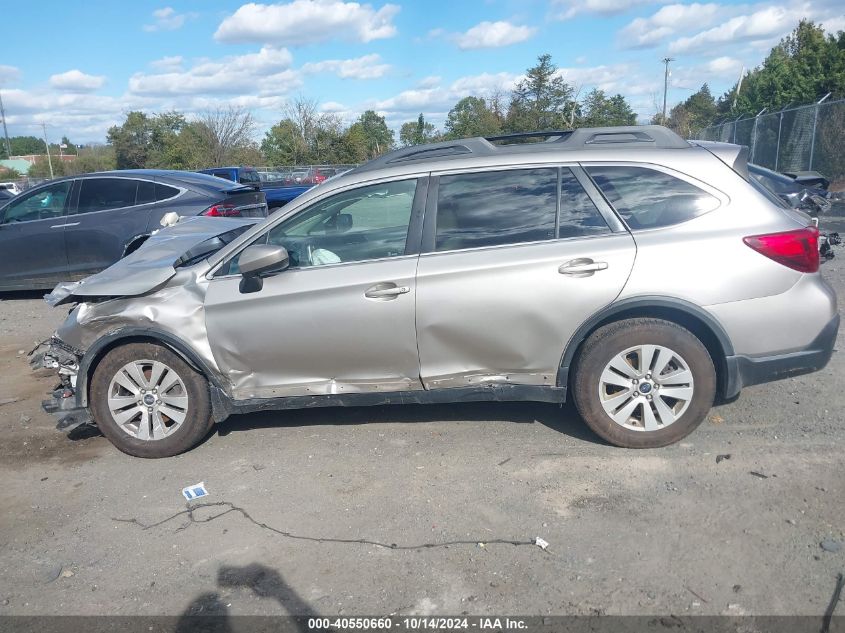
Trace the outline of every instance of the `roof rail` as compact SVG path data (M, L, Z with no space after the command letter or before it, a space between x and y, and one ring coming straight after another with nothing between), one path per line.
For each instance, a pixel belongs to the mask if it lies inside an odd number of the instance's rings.
M355 172L372 171L386 166L417 162L424 163L428 160L502 155L508 153L551 152L570 150L606 150L614 148L649 149L682 149L692 147L689 143L674 132L662 126L648 125L644 126L628 126L583 128L571 130L550 130L497 135L485 138L481 137L463 139L402 148L376 158L356 168ZM530 143L507 142L539 137L546 138L544 142ZM503 141L502 145L493 143Z
M548 142L551 138L558 137L553 142L559 142L567 139L572 134L574 130L547 130L544 131L512 133L492 136L484 137L487 141L491 142L515 140L540 137L546 137Z
M681 149L690 147L689 143L671 130L662 126L652 125L645 126L629 126L586 128L576 129L567 140L567 145L571 145L572 149L605 149L608 145L613 146L626 145L643 148L649 147L663 149Z
M450 156L473 153L471 149L465 145L461 144L454 144L446 145L438 144L433 146L428 145L411 147L410 151L400 152L395 156L386 161L387 164L391 164L413 160Z

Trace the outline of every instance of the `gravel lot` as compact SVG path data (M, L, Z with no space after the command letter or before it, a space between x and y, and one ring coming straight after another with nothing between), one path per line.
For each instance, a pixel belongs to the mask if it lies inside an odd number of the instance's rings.
M336 409L256 414L230 419L200 447L180 457L155 462L123 456L95 431L60 434L38 404L55 382L51 372L31 372L24 354L63 319L64 309L50 309L35 294L1 296L0 305L0 477L0 614L181 614L186 613L368 615L407 614L822 614L830 601L838 573L845 569L845 469L843 416L845 359L838 353L824 372L745 390L737 402L714 409L700 429L681 444L659 450L628 451L604 445L579 422L570 405L476 404ZM180 489L203 480L212 505L188 513ZM822 266L841 298L845 296L845 249L838 249L840 258ZM550 543L547 553L531 543L538 535Z

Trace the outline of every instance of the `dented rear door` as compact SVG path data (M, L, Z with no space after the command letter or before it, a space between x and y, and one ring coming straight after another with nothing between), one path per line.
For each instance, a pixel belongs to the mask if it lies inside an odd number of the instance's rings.
M417 330L422 380L426 389L502 384L554 386L563 350L575 330L596 311L613 301L623 288L633 264L636 249L632 236L604 214L610 212L606 205L599 210L573 172L584 175L575 167L515 169L479 173L443 174L431 184L426 212L423 249L417 274Z

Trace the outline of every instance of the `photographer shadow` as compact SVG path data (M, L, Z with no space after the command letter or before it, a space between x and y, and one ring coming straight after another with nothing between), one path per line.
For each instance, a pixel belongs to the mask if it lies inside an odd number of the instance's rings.
M243 567L223 566L218 571L217 583L220 588L247 588L252 590L257 597L274 599L290 617L281 620L277 617L244 616L246 630L253 632L270 631L288 633L304 633L308 632L307 619L319 616L284 579L278 571L261 564L255 563ZM218 592L208 592L199 595L189 604L180 616L174 630L178 633L185 633L199 631L206 633L234 633L233 622L228 606Z

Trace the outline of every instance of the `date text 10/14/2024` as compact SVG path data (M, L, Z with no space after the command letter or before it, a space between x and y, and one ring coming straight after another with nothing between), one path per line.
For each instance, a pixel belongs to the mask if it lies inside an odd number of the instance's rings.
M528 625L524 620L517 618L501 617L421 617L383 618L369 618L357 617L335 618L308 618L308 629L314 631L366 631L391 630L395 629L412 631L427 630L449 631L466 630L528 630Z

